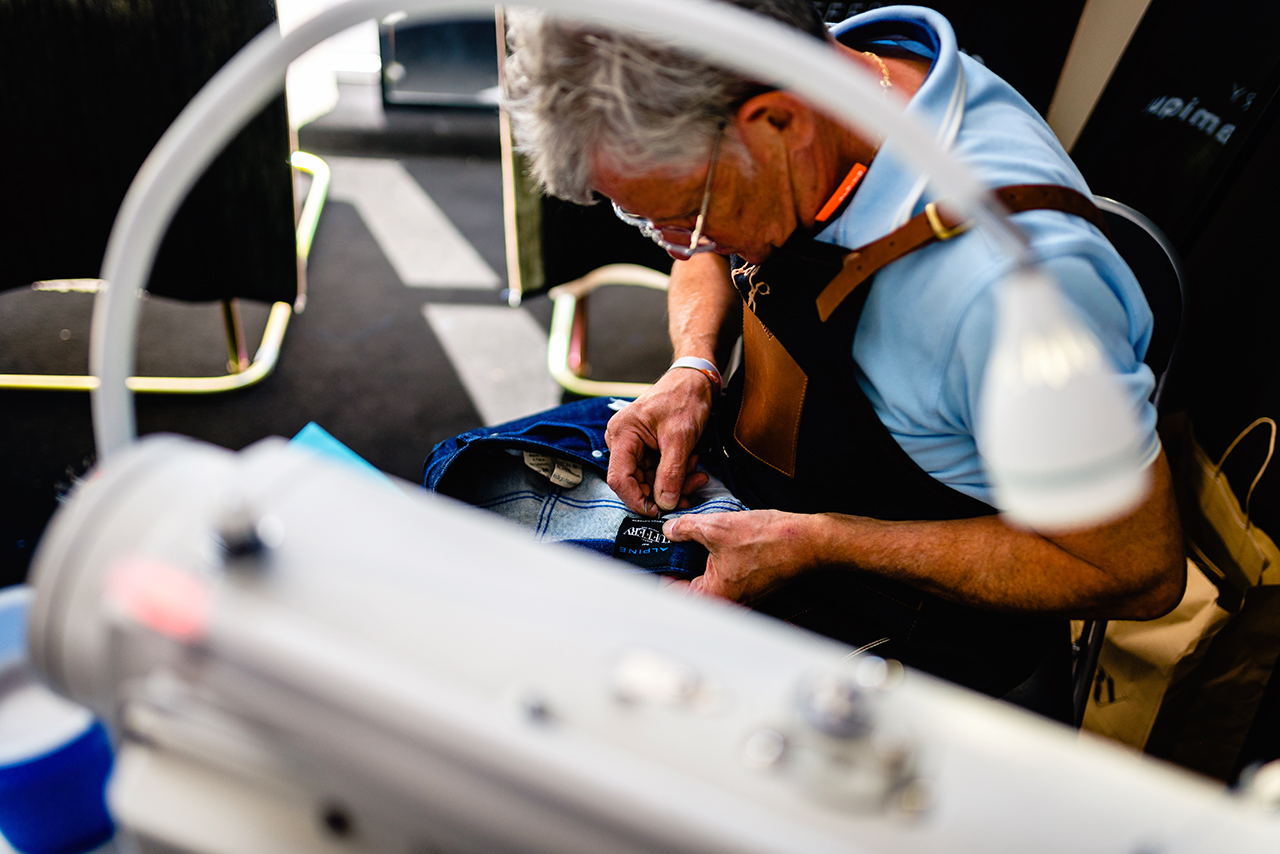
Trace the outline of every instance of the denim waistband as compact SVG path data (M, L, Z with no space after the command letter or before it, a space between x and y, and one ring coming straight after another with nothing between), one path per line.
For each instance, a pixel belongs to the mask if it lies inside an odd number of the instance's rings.
M603 433L609 418L628 402L613 397L580 401L501 425L473 430L437 444L424 466L424 486L506 517L531 530L538 541L568 543L613 557L616 537L625 520L636 517L607 485L608 450ZM662 556L656 567L650 555L646 569L629 564L635 571L656 572L688 578L702 573L707 552L697 543L665 543L653 546ZM692 496L692 508L668 514L729 512L748 509L719 481L713 478ZM562 487L526 464L523 451L534 451L574 465L582 479L575 485Z

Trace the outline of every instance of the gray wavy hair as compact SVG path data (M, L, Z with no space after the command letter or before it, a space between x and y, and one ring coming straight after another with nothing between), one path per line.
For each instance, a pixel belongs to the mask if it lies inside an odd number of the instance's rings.
M672 47L606 29L559 19L528 9L507 10L509 55L505 65L506 89L504 104L512 119L517 148L528 157L531 174L550 194L582 204L592 203L591 168L597 155L637 169L669 168L690 171L705 160L715 135L730 122L741 103L770 87L699 60ZM729 0L735 5L764 14L823 39L827 32L810 0ZM731 133L725 140L727 150L736 147Z

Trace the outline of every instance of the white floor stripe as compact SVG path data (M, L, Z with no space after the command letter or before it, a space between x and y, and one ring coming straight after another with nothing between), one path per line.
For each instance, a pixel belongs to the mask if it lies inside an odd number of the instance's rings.
M550 377L547 367L547 334L524 309L501 306L446 305L429 303L423 306L423 314L443 346L477 410L487 425L495 425L558 405L561 393L559 386Z
M499 278L398 161L378 159L327 157L333 176L329 198L354 205L404 284L410 287L495 288L500 284Z

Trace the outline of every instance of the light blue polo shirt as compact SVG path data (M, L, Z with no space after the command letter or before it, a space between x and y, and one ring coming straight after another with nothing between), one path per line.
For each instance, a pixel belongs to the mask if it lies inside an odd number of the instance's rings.
M990 484L974 439L983 375L994 335L995 287L1010 265L1009 259L977 228L951 240L923 248L879 271L859 323L853 347L861 384L881 421L911 458L933 477L994 506ZM834 35L850 47L870 47L874 41L859 38L859 30L874 22L895 21L892 31L903 34L901 46L934 59L929 74L906 111L935 131L938 142L968 164L988 186L1056 183L1090 194L1086 183L1045 122L1013 88L957 48L953 29L944 17L929 9L901 6L863 13L831 28ZM1151 338L1152 316L1137 280L1103 235L1083 219L1054 210L1016 214L1016 223L1030 235L1033 250L1109 354L1140 417L1148 461L1159 453L1155 409L1148 401L1156 380L1142 360ZM890 137L872 163L850 205L817 239L853 249L889 233L936 199L917 171L897 156Z

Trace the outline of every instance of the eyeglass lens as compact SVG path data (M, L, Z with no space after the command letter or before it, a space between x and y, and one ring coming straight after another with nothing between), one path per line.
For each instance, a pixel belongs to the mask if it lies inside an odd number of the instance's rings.
M659 227L647 218L628 212L615 202L612 205L616 216L623 221L640 229L642 233L668 252L687 258L699 253L717 249L715 242L701 235L709 203L723 132L722 128L714 140L701 206L693 229L677 226ZM668 235L677 239L669 239Z

